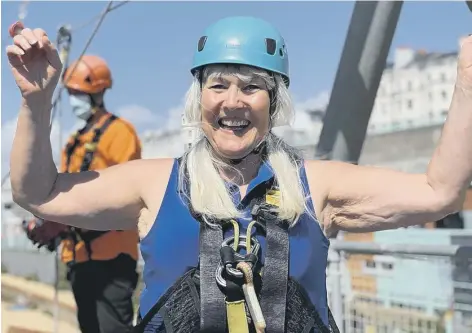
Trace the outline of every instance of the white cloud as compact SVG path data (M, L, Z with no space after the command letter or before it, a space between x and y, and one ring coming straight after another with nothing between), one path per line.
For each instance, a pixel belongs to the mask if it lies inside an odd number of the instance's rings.
M147 108L137 105L128 105L121 107L117 110L116 114L124 118L138 128L138 131L144 131L148 132L150 131L159 133L178 130L181 128L181 123L183 108L183 102L179 106L171 108L164 114L158 114Z
M177 156L182 154L184 145L184 134L182 131L182 115L184 107L184 100L178 106L170 108L166 113L160 113L154 112L145 107L137 105L126 105L117 109L116 114L133 124L136 128L144 145L143 148L143 158L162 156Z
M1 165L2 177L8 173L10 169L10 155L16 130L17 124L17 118L6 121L1 128ZM59 143L59 129L57 119L53 124L51 131L51 141L52 147L53 157L56 163L58 163L60 150ZM62 146L64 146L68 139L68 138L72 131L76 129L80 124L76 123L71 130L67 131L63 130L62 141Z
M330 93L329 91L322 91L315 96L307 99L307 100L300 102L296 103L295 105L295 109L298 110L306 110L323 109L326 107L329 101Z
M150 110L144 107L137 105L126 105L119 108L116 113L119 116L123 118L131 123L136 126L158 124L162 120L158 115L154 113Z
M307 111L316 110L322 110L324 111L329 101L329 91L322 91L315 96L301 102L295 103L294 107L295 111L295 120L292 126L295 129L304 129L308 130L312 125L310 118Z
M290 144L297 145L316 144L319 138L319 136L322 126L322 122L314 122L307 111L318 110L322 110L324 111L329 101L329 91L323 91L314 96L302 101L296 102L294 103L295 116L293 122L290 126L285 126L274 129L274 133L282 137Z
M182 102L181 105L172 108L168 110L167 115L167 121L165 124L164 129L169 130L176 130L181 128L182 122L182 117L184 110L184 106Z

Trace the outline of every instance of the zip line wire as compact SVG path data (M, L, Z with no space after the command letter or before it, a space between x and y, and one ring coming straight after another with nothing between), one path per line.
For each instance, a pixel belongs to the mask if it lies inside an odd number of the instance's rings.
M102 14L97 14L91 18L79 24L69 26L69 31L75 33L90 25L100 19ZM31 1L24 1L19 5L18 16L18 21L24 21L28 13L27 8L30 2ZM115 10L128 3L131 0L124 0L126 1L121 1L110 8L109 7L108 13ZM5 38L2 38L2 46L8 41L12 38L9 35Z
M91 44L93 40L98 32L107 14L114 10L119 8L131 1L123 1L113 7L113 1L109 1L102 13L96 16L90 20L83 24L74 30L82 28L98 20L98 21L95 27L87 41L74 67L72 68L71 73L66 80L66 83L71 78L79 63L82 58ZM62 92L66 84L62 83L52 104L52 111L49 129L51 134L52 125L56 114L56 106L60 98ZM2 177L1 186L3 186L8 179L10 175L10 170L6 175Z
M71 27L70 31L72 32L76 32L86 27L100 19L102 14L99 14L81 24L74 26ZM108 13L119 8L129 2L131 0L126 0L128 1L122 1L119 3L109 8Z
M50 133L52 126L53 122L56 112L56 105L63 90L65 85L72 76L78 66L79 63L82 58L96 35L106 16L110 11L112 7L113 1L109 1L104 11L100 15L97 23L95 27L85 45L77 61L71 71L71 73L68 77L65 83L60 86L56 97L52 105L53 110L51 116L50 129Z

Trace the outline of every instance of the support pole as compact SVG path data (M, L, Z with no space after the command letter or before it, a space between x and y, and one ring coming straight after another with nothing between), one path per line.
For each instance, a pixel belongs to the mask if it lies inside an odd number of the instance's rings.
M59 333L59 301L58 297L60 273L60 257L59 253L60 249L60 239L57 237L55 247L55 272L54 295L54 311L53 315L54 319L54 324L53 333ZM63 26L58 29L57 43L60 53L61 62L63 63L63 71L68 65L71 42L71 36L70 27ZM59 95L57 97L57 104L56 104L58 120L58 143L59 147L57 160L60 166L61 161L62 141L62 124L61 120L62 114L62 91L59 91ZM54 119L51 120L51 124L54 120ZM61 79L63 73L61 73Z
M388 54L402 7L403 1L357 1L354 8L343 51L327 109L322 130L315 154L315 159L329 159L346 161L357 164L359 159L366 134L368 124L383 71L385 67Z

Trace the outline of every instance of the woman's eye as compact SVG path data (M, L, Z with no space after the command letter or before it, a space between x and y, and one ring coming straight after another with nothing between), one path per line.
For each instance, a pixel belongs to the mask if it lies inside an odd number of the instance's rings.
M255 85L249 85L245 87L244 90L249 91L260 89L259 86Z
M217 85L213 85L212 84L211 89L225 89L225 86L221 84L215 84Z

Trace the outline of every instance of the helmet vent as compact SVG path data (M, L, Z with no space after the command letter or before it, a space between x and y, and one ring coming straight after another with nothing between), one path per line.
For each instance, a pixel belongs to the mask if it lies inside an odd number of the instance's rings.
M286 53L286 48L285 44L280 48L279 49L279 55L283 58Z
M276 41L274 39L270 38L267 38L265 39L266 43L266 50L268 54L273 55L275 54L276 50Z
M199 39L198 46L198 52L201 52L204 48L207 38L207 36L203 36Z

